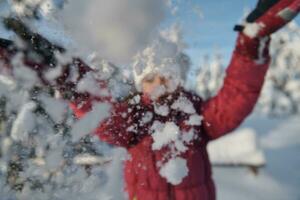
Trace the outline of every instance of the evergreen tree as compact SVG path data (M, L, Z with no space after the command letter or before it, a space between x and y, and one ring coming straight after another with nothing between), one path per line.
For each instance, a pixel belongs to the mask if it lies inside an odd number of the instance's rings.
M262 110L266 113L273 116L281 116L285 115L298 114L300 110L300 52L299 48L300 42L300 29L298 25L294 22L288 25L285 29L274 35L272 39L271 49L272 61L261 96L258 107L263 109Z
M84 68L82 61L71 57L65 53L65 49L49 41L41 35L31 31L29 25L32 20L39 20L41 7L46 1L22 1L11 1L11 6L16 12L13 18L5 18L2 22L7 29L13 31L17 37L13 40L0 39L0 66L1 70L0 85L0 171L1 199L34 199L38 200L67 199L104 199L109 197L106 185L110 184L107 178L109 171L102 164L111 160L112 152L111 148L89 134L108 113L108 105L99 103L93 105L93 110L82 119L76 121L67 103L63 98L74 100L78 98L84 98L92 91L87 91L85 85L92 81L98 81L97 73L92 77L85 71L76 83L71 77L66 75L66 70L73 71L73 75ZM67 85L61 88L59 83L68 77ZM77 83L81 83L81 88L75 87ZM26 17L26 21L20 20L21 16Z
M217 53L213 55L212 54L211 59L209 56L205 56L197 74L198 74L196 80L196 91L199 95L205 99L207 99L214 96L218 91L222 85L223 83L223 79L225 74L224 67L222 59L222 56Z

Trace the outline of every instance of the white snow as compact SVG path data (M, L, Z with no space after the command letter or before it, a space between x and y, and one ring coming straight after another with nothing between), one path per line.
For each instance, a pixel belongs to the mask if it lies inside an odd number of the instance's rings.
M188 144L193 140L198 138L198 137L195 133L193 128L191 128L188 132L184 132L181 137L183 142L184 142Z
M167 122L164 124L158 121L155 121L151 129L155 131L154 132L152 135L154 141L152 145L152 149L154 150L158 150L167 145L168 145L172 142L177 140L179 136L180 132L180 130L178 126L173 122Z
M111 162L112 158L104 158L99 156L95 156L88 154L83 154L75 156L74 161L76 164L83 165L102 165L108 162Z
M270 149L276 149L285 148L291 146L296 146L300 145L300 135L299 122L299 117L294 117L287 121L283 122L279 125L274 126L276 129L268 133L268 134L261 138L261 142L264 147Z
M93 131L105 118L109 117L110 113L111 112L109 112L111 108L110 104L104 103L95 103L93 106L92 110L74 124L71 131L72 139L74 142L79 140L81 137L85 136Z
M139 95L135 95L131 100L130 98L129 104L135 105L140 103L141 99L141 96Z
M252 38L256 37L259 32L260 30L261 32L261 28L262 29L266 26L262 23L245 23L244 27L245 25L245 27L243 31L243 33L251 38Z
M186 177L188 174L187 162L185 159L178 157L177 158L171 159L165 164L162 166L159 172L161 176L165 178L168 182L174 185L177 185L181 183L184 177Z
M16 87L16 83L11 77L0 75L0 94L3 95L9 91L15 89Z
M77 85L77 90L80 92L87 92L97 97L97 96L99 97L108 96L109 94L109 90L108 92L107 88L100 88L100 83L97 81L92 73L87 73L79 82Z
M158 121L155 121L152 126L151 128L153 132L152 135L153 141L152 146L152 150L159 150L164 147L167 146L173 150L168 153L171 153L171 156L175 156L180 153L185 152L189 149L188 148L185 144L186 143L188 144L193 139L195 139L194 134L194 129L191 129L187 132L185 132L181 133L181 131L179 127L173 122L167 122L164 124Z
M190 67L189 59L187 55L183 52L185 45L181 36L181 30L176 26L172 26L170 29L162 30L158 36L144 49L136 54L133 58L132 66L133 74L134 79L137 90L141 91L141 82L147 75L151 74L153 75L158 74L168 79L165 90L169 92L173 92L186 78L186 74ZM160 90L164 90L161 87Z
M63 146L60 146L53 149L53 150L49 152L45 158L45 161L46 167L49 170L57 169L56 170L61 166L63 165Z
M213 170L214 177L216 184L218 199L223 200L240 199L251 200L255 199L260 200L280 200L284 199L291 200L298 200L300 196L299 188L300 182L300 176L299 172L300 158L299 156L300 146L299 140L300 120L299 116L297 116L281 119L269 119L263 116L253 114L242 126L241 129L249 127L257 133L257 140L261 150L264 152L265 162L266 166L259 170L258 174L254 175L248 168L226 168L214 167ZM235 146L225 146L227 152L231 148L236 151ZM249 142L244 140L240 143L245 144Z
M230 165L244 165L261 166L265 164L265 159L263 151L259 147L257 143L257 138L255 130L248 128L244 128L237 131L221 138L220 139L210 143L208 146L208 150L210 159L213 164Z
M154 106L154 110L156 114L163 116L167 116L169 114L170 110L169 106L167 105L159 105L155 104Z
M291 22L284 29L277 33L273 35L271 45L271 54L273 59L269 70L266 78L266 82L263 88L259 103L259 106L257 110L260 110L265 113L272 115L279 116L283 116L291 114L296 112L300 110L300 88L299 90L300 82L299 76L300 74L299 61L300 53L299 48L300 40L299 36L300 32L300 29L296 22Z
M151 112L146 112L144 116L143 116L141 120L141 124L146 124L150 122L153 118L153 113Z
M11 135L12 139L17 140L26 140L26 139L30 133L34 130L35 126L35 117L33 113L32 113L36 107L36 104L33 102L28 102L28 103L23 105L16 119L13 124L11 132Z
M188 114L194 114L196 111L191 101L185 97L180 96L171 106L172 109L177 110L184 112Z
M269 39L269 37L264 37L266 38L261 38L259 42L258 55L258 57L256 61L257 64L262 64L266 63L266 59L263 54L264 54L265 49L268 41Z
M31 88L39 82L39 78L37 77L37 73L33 70L29 68L24 66L23 61L23 56L20 52L19 54L16 54L13 59L12 62L15 67L13 69L13 75L15 79L17 79L21 87L29 89Z
M187 125L196 126L194 125L200 126L202 122L203 118L204 117L197 114L194 114L190 116L186 123Z
M96 143L99 152L103 153L103 160L83 154L75 157L73 161L78 164L95 163L106 163L101 166L94 166L89 175L83 168L74 165L65 168L65 157L70 155L68 143L60 132L56 133L43 117L37 117L34 112L36 104L29 100L29 90L33 86L38 84L38 79L33 71L23 67L19 57L14 60L14 72L16 80L0 77L0 94L8 99L5 114L9 114L9 119L4 124L1 120L1 139L0 176L0 193L1 199L8 200L22 199L43 200L57 199L90 200L97 200L124 199L122 164L127 155L124 149L117 149L112 152L102 147L100 142ZM271 120L264 117L255 116L245 123L243 128L230 135L210 144L209 151L213 163L220 164L236 164L240 163L257 165L265 163L265 167L261 169L257 175L251 174L247 168L213 168L215 177L219 200L240 199L275 200L298 200L300 196L299 188L300 182L299 168L300 164L299 154L300 148L299 134L300 126L299 116L277 120ZM164 124L156 122L153 134L154 142L152 148L157 149L168 146L171 150L170 159L165 163L160 165L159 174L172 184L177 185L188 175L187 161L177 155L187 150L187 144L197 137L193 129L181 134L178 126L173 122L168 122ZM160 37L155 41L136 59L142 66L161 67L167 65L163 72L169 75L176 71L169 72L166 69L180 69L178 61L183 47L180 41L180 36L176 32L168 31L162 31ZM34 177L42 181L52 181L45 184L43 190L31 190L30 184L25 183L23 190L17 194L9 190L2 175L6 174L8 159L15 156L11 146L21 142L25 149L21 152L23 156L27 153L27 148L32 142L36 147L36 153L39 158L35 160L26 160L26 166L20 176L21 179ZM130 39L134 37L139 41L148 41L150 32L162 18L153 15L153 10L149 9L150 16L142 14L150 21L150 27L143 27L137 34L142 36L133 35L139 27L134 23L144 18L134 17L140 14L135 13L125 21L136 18L129 28L129 32L123 29L116 33L114 27L102 35L98 33L106 26L97 26L98 31L92 32L92 36L100 36L105 45L111 42L116 46L110 46L107 54L116 53L117 57L122 54L124 49L136 50L143 47L133 48ZM110 104L94 104L93 110L83 118L74 124L71 119L66 120L66 126L71 126L72 142L76 143L79 139L92 131L104 119L109 116ZM284 75L287 71L287 77L296 76L296 67L290 72L291 65L298 66L299 60L296 53L299 53L299 36L295 30L296 37L290 38L284 34L282 38L292 39L279 54L275 63L281 68L272 74ZM39 99L44 102L46 111L57 123L63 120L65 113L65 104L61 101L57 101L47 96ZM189 101L179 100L172 108L191 115L186 124L193 125L200 125L202 118L195 113L195 109ZM76 14L78 18L71 20L78 25L80 30L86 30L76 19L83 20L87 27L94 29L97 23L88 21L98 12L99 8L85 3L94 12L86 17ZM273 100L280 103L283 107L293 111L290 99L270 92L264 95L269 97L268 105L272 105ZM102 92L95 86L97 77L87 78L80 84L80 89L94 93ZM107 24L107 19L111 16L115 16L115 12L110 12L121 7L127 3L136 1L127 0L119 4L114 1L112 7L101 7L106 18L102 19ZM296 77L293 82L289 82L286 87L287 91L291 92L292 99L299 105L299 85ZM49 24L41 20L42 25L33 24L38 31L42 30L55 38L65 40L61 35L48 31ZM219 74L220 64L217 59L210 75L218 77L218 81L209 83L210 88L217 88L220 84ZM161 6L160 2L143 1L133 9L136 12L148 10L148 3ZM246 32L253 37L259 32L259 26L246 28ZM60 68L48 72L48 78L52 80L59 76ZM52 6L42 5L42 14L47 15L52 12ZM152 120L153 113L146 113L140 123L146 123ZM156 114L167 115L166 107L156 109ZM13 123L11 133L6 132L9 123ZM37 128L35 134L30 137L33 141L28 142L29 134ZM88 33L82 37L94 43ZM171 82L173 89L180 81L175 78L175 82ZM115 26L120 27L120 19L116 19ZM0 26L0 34L9 37L7 33L2 31ZM0 16L3 12L3 7L0 6ZM74 71L74 80L79 73ZM23 8L18 8L20 12L24 12ZM123 51L117 51L120 46ZM129 11L124 11L126 16ZM141 101L137 97L136 102ZM125 9L131 10L130 6ZM124 24L121 17L121 24Z
M62 70L62 66L57 66L54 68L52 68L48 70L45 74L45 78L49 81L51 82L56 80L54 79L56 79L61 76Z
M122 62L130 62L132 57L140 50L144 49L151 40L160 23L164 19L165 9L165 2L161 0L138 0L125 0L121 1L117 0L112 0L108 1L104 0L88 0L88 3L80 0L74 0L67 3L63 11L63 16L61 20L65 23L69 32L79 43L80 49L87 49L95 51L102 57L115 63ZM85 30L83 35L81 30Z
M40 95L39 98L43 104L44 108L51 118L55 123L62 123L66 116L66 114L68 110L68 104L64 101L60 99L55 99L45 95Z

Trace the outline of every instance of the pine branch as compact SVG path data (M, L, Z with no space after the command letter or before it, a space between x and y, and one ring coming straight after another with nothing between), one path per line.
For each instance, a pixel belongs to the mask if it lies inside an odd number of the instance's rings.
M5 18L3 22L6 28L16 33L16 35L20 37L27 46L28 51L33 51L39 55L43 58L43 62L48 64L51 65L55 65L56 63L55 52L62 52L60 53L66 52L64 48L51 42L39 34L32 31L28 27L28 26L19 19L15 18ZM2 40L2 42L4 46L11 45L12 41Z

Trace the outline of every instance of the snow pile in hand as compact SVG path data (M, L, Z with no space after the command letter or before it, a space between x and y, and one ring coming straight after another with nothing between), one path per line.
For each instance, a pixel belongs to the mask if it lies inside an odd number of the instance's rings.
M180 184L184 178L185 177L188 175L187 161L185 159L178 157L168 161L167 163L162 166L159 172L161 176L167 179L170 184L176 185Z
M251 38L255 38L258 34L265 26L263 23L245 23L244 25L245 27L243 31L244 34Z

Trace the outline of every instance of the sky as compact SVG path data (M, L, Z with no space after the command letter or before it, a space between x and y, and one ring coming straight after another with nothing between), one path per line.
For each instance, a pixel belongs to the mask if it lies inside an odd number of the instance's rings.
M185 40L188 44L187 52L191 57L193 64L197 64L203 55L210 54L214 52L220 53L223 57L223 60L228 64L235 42L236 34L233 30L234 25L241 21L245 13L251 11L255 6L258 0L217 0L213 1L201 0L187 0L178 5L182 6L177 15L171 20L179 20L183 28ZM201 10L203 17L198 17L194 10L198 7ZM299 23L299 16L296 21Z
M246 11L253 8L256 4L256 0L222 0L214 1L196 0L192 0L188 3L182 3L182 6L177 15L172 19L179 21L184 31L184 38L188 45L187 52L191 57L193 64L197 64L203 55L210 54L213 52L221 53L224 57L224 61L228 62L235 43L236 34L233 30L234 25L240 21ZM195 8L201 10L202 16L195 15Z
M79 33L75 37L82 41L83 46L95 47L100 55L118 63L123 63L133 56L136 51L143 49L147 43L151 42L151 30L158 26L167 27L175 23L180 24L183 34L184 40L187 44L186 52L190 55L193 64L198 66L202 56L217 51L224 56L225 63L229 59L234 43L236 34L233 30L234 25L241 20L247 8L252 9L258 0L221 0L215 1L197 0L122 0L112 0L108 1L104 0L88 0L84 3L80 0L73 0L64 10L64 17L69 25L72 33ZM171 6L167 7L165 14L162 17L162 9L165 1L170 2ZM85 37L82 37L82 29L85 29ZM86 14L78 15L79 12ZM170 13L169 10L176 11Z
M165 0L109 0L87 0L84 2L80 0L73 0L69 2L77 2L70 7L69 27L76 29L73 33L78 33L79 37L82 41L82 46L95 47L100 55L113 61L122 63L126 58L130 58L139 50L143 49L151 39L151 32L157 25L164 26L169 26L174 23L178 23L182 28L184 40L187 44L186 52L191 58L193 66L199 65L203 56L212 54L215 52L221 54L225 63L228 63L235 43L236 34L233 30L234 25L241 21L246 12L254 8L258 0L216 0L212 1L202 0L166 0L172 3L171 9L177 10L174 15L168 14L163 16L161 8Z

